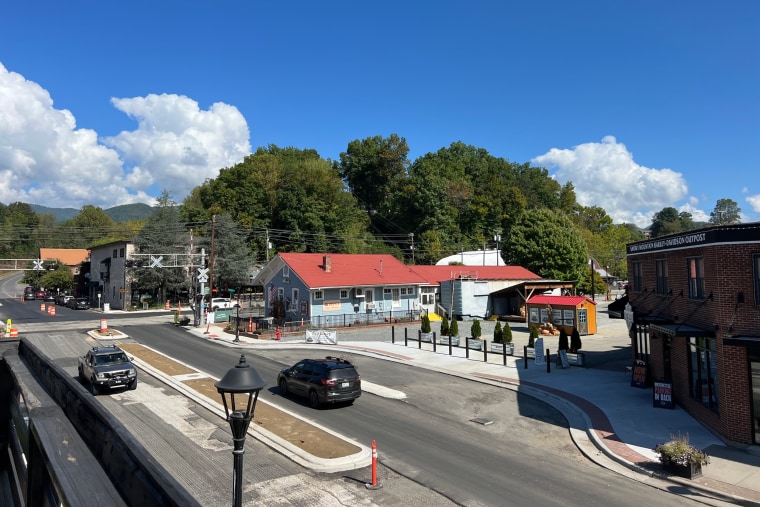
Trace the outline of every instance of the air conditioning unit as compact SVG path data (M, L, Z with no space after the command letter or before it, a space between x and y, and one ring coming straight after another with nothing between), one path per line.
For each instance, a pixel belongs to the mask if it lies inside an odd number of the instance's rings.
M374 310L375 308L375 303L371 302L372 303L366 303L366 309L370 310Z

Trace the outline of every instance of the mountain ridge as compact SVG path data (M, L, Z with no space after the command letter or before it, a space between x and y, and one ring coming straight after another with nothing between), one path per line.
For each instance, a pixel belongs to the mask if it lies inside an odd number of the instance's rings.
M123 222L135 220L143 220L149 217L154 211L154 207L143 203L137 203L133 204L121 205L102 210L116 222ZM69 208L52 208L40 205L30 204L31 208L35 213L53 215L55 223L61 223L76 217L81 211L81 209Z

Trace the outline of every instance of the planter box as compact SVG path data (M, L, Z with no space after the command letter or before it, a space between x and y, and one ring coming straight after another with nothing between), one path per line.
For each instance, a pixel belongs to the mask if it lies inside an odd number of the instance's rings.
M450 341L452 346L459 346L459 336L450 336L444 335L439 337L439 344L445 345L449 345Z
M432 343L433 339L433 334L432 332L430 333L420 333L420 339L423 343L424 342Z
M482 350L483 346L483 341L478 339L471 338L467 338L467 345L469 349L476 350Z
M668 472L674 475L681 477L690 479L700 477L702 476L702 466L699 464L691 464L685 465L671 464L664 466Z
M514 355L514 343L503 344L499 343L495 343L491 342L490 351L493 353L504 354L504 349L506 346L506 355Z

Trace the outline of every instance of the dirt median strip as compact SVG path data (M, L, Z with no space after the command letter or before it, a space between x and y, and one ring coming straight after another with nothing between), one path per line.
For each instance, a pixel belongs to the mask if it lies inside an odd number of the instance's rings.
M268 403L257 403L253 423L306 452L318 458L329 459L348 457L360 452L362 448L310 424L306 421L278 409ZM136 343L122 343L118 345L129 354L166 375L173 377L199 374L201 373L160 353ZM208 399L218 403L219 395L214 385L217 379L205 377L181 380L182 384Z

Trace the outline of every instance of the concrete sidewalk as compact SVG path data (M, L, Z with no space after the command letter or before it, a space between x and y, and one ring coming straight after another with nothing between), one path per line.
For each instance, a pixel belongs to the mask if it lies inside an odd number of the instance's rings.
M487 353L488 360L484 362L482 352L472 351L467 359L463 348L454 348L450 357L448 345L437 345L435 352L431 343L420 343L410 339L405 347L404 330L395 328L393 344L389 328L373 329L339 330L339 342L335 345L307 344L303 335L284 336L282 341L255 339L240 336L240 343L232 343L234 336L212 325L209 332L190 331L223 344L251 348L294 347L308 349L337 349L403 363L520 391L547 402L562 412L568 418L572 438L584 454L601 465L642 481L658 479L701 491L707 496L723 501L745 505L760 505L760 448L730 446L680 408L666 409L653 407L652 390L632 387L630 375L625 369L626 359L600 362L599 366L559 368L552 363L548 373L545 365L537 365L529 358L527 369L521 356L508 356L506 367L501 355ZM659 463L653 450L655 446L670 439L671 435L688 435L690 444L710 454L711 463L703 468L701 477L690 480L668 475ZM583 337L583 350L591 357L620 349L625 357L625 347L630 347L624 321L602 322L597 335ZM523 335L516 333L516 354L522 354ZM550 336L543 346L556 350ZM483 337L488 337L487 325L492 323L484 321Z

